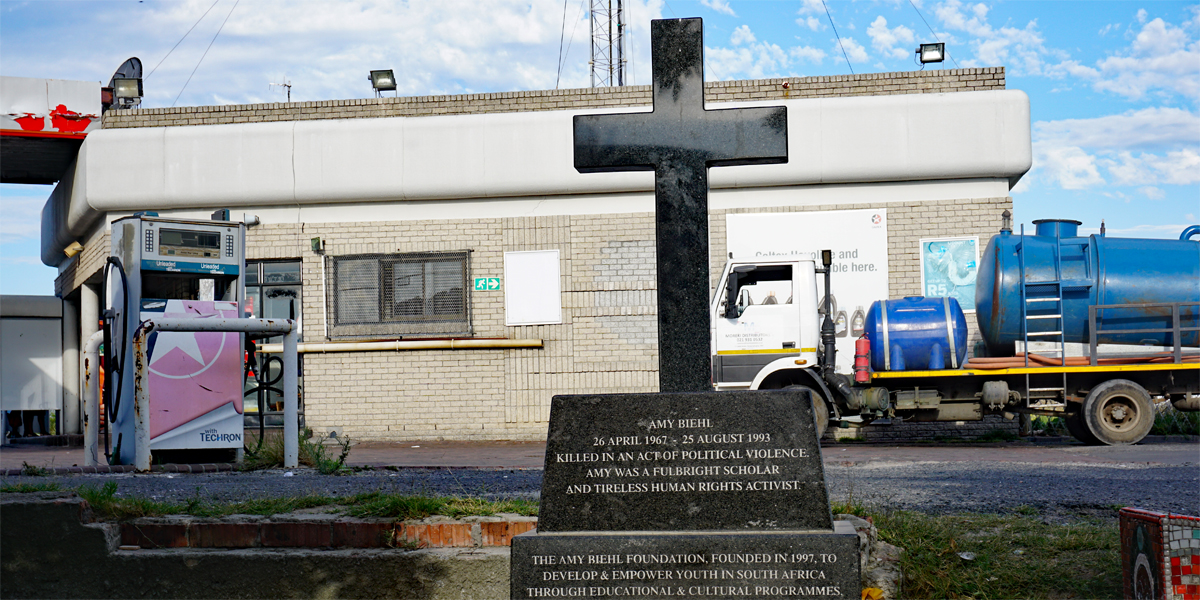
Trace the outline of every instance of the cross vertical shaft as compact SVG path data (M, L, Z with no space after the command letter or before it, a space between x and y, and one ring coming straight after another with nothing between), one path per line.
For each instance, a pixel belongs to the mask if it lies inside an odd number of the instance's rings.
M711 390L709 287L707 167L787 162L786 107L769 107L705 110L703 95L703 40L701 19L677 19L652 21L653 110L649 112L601 115L578 115L574 117L575 167L580 172L655 170L655 196L660 392Z

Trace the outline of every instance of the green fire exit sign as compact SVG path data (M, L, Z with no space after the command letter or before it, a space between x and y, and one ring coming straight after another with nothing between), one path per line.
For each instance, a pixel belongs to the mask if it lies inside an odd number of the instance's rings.
M492 277L488 278L474 278L474 291L494 291L500 289L500 278L496 277Z

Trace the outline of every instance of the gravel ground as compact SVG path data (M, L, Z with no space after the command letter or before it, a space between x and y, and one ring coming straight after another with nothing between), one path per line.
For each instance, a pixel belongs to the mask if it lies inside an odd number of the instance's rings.
M850 466L826 466L826 473L830 499L835 502L852 501L877 509L901 509L933 514L964 512L1006 512L1031 508L1048 519L1063 520L1081 516L1114 516L1114 507L1137 506L1145 509L1200 515L1200 468L1196 465L998 463L992 462L874 462ZM248 473L120 475L78 475L39 477L0 477L0 484L57 482L64 488L117 482L119 496L138 496L176 502L196 497L223 502L253 498L309 495L343 496L372 491L434 495L473 495L491 498L536 497L541 487L542 470L444 469L410 469L362 471L349 475L323 476L308 468L271 470Z

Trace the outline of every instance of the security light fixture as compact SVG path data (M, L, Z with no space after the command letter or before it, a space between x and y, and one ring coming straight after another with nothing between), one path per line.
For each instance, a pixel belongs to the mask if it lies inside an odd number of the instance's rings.
M388 69L386 70L374 70L370 71L369 81L371 81L377 97L379 97L382 91L396 91L397 88L393 70Z
M114 73L107 86L101 87L101 104L103 112L112 109L129 109L139 107L143 96L141 60L136 57L131 57L123 63Z
M142 83L142 78L127 78L119 77L113 79L113 94L118 104L125 105L130 105L139 101L143 94Z
M920 63L936 63L945 61L945 43L937 42L939 43L922 43L916 52L919 56Z

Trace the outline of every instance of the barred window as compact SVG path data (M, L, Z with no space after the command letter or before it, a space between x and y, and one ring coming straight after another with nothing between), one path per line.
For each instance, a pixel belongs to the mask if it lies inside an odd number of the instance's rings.
M470 251L432 253L369 254L326 257L330 314L330 337L440 336L472 334L468 292Z

